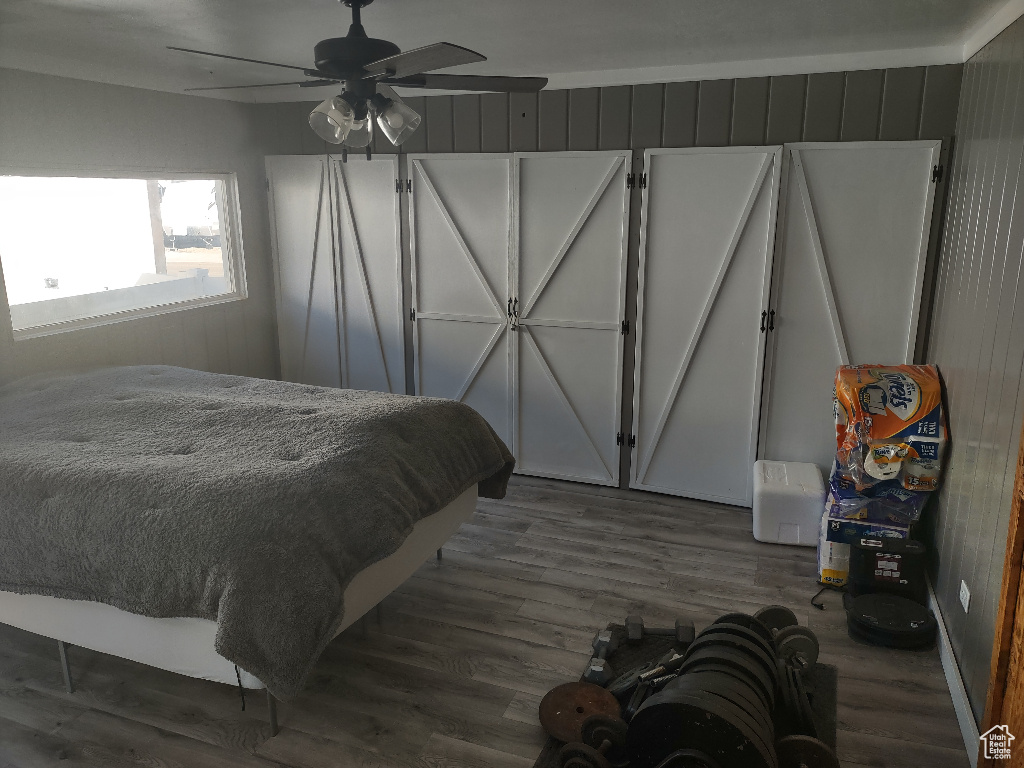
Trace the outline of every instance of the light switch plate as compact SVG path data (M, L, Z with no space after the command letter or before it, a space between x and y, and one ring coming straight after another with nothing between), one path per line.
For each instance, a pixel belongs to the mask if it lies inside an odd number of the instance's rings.
M970 592L966 582L962 580L960 588L959 597L965 613L969 612Z

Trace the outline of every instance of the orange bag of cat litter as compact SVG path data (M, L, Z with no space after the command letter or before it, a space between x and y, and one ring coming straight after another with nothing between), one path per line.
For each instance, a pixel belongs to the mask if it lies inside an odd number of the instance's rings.
M900 365L896 366L861 365L838 367L835 384L835 413L837 445L836 471L854 482L859 491L881 482L898 480L907 490L930 491L937 488L941 472L942 452L948 435L942 404L941 381L935 366Z

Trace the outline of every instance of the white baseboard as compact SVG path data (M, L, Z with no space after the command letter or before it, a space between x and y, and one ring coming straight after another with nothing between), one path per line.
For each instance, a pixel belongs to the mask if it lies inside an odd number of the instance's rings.
M980 739L979 729L974 716L945 625L944 619L930 580L927 581L929 607L935 615L938 629L938 648L941 662L969 759L973 768L977 768Z

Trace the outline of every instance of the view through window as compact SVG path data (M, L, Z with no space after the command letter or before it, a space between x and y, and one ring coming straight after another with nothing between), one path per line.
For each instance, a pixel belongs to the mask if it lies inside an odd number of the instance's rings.
M235 246L237 239L230 225L234 218L233 186L227 178L184 178L162 179L0 176L0 255L14 330L18 331L177 304L219 300L238 291Z

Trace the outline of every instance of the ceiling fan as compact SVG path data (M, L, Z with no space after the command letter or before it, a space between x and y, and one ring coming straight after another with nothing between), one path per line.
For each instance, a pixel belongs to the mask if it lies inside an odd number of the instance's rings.
M296 85L300 87L322 87L344 84L341 94L325 100L312 111L309 118L310 127L326 142L343 145L343 158L347 148L365 148L369 158L374 119L382 132L396 146L404 142L419 126L422 117L400 99L390 86L413 88L496 92L537 92L547 84L547 78L430 74L435 70L487 60L483 55L463 47L443 42L403 52L393 42L368 37L361 23L360 11L374 0L340 0L352 9L352 23L346 36L321 40L314 48L315 66L308 68L171 46L173 50L297 70L306 76L307 80L282 83L196 88L186 90L199 91Z

